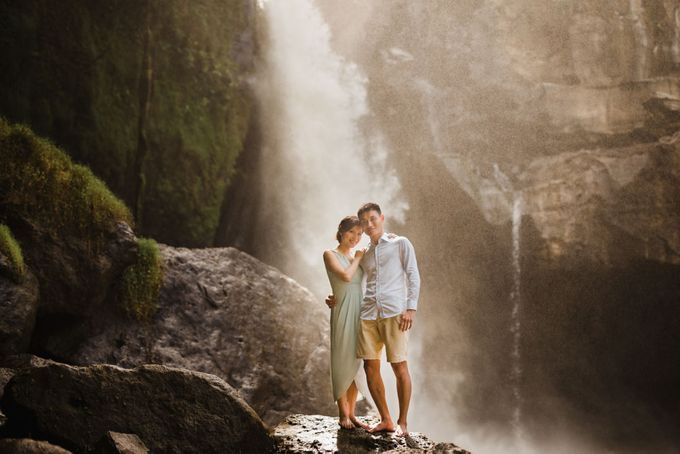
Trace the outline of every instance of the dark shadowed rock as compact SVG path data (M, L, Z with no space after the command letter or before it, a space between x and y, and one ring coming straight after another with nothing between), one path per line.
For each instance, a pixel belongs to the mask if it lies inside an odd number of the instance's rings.
M70 451L45 441L40 441L29 439L0 439L0 452L4 454L68 454L72 452Z
M144 444L138 436L133 434L127 434L109 431L96 446L95 452L98 454L145 454L149 452L148 448Z
M65 359L81 341L91 335L91 320L114 310L111 303L111 291L125 267L133 262L137 249L136 238L127 223L119 222L111 227L103 235L100 246L93 248L91 239L68 235L57 239L38 225L31 224L30 220L24 220L26 227L22 230L25 258L38 279L40 290L38 309L31 346L32 351L60 360Z
M0 365L9 375L5 383L18 371L36 367L40 367L52 364L60 364L52 360L39 357L31 354L24 353L9 356L2 359ZM0 369L0 381L3 374L2 369Z
M0 398L2 397L4 390L5 385L7 384L14 374L16 372L12 369L1 367L0 368Z
M35 272L40 283L41 293L48 297L42 299L39 311L45 315L62 314L78 317L95 314L100 310L113 282L117 279L123 269L133 262L137 250L136 239L130 226L123 222L118 222L107 231L99 249L93 251L92 239L73 236L53 238L38 225L29 225L23 232L30 238L23 243L28 262L35 265Z
M71 360L80 364L111 363L132 367L146 363L160 363L215 374L234 386L267 423L274 424L291 412L331 414L335 411L328 378L328 312L326 307L307 290L277 270L233 248L189 249L162 246L165 274L157 313L148 324L135 323L125 319L108 318L101 321L100 334L86 341Z
M43 434L45 438L63 440L63 445L79 451L92 450L100 439L109 431L138 434L152 452L265 452L270 449L271 443L263 424L255 412L239 397L237 392L221 379L212 375L155 365L149 365L130 370L108 365L98 365L87 367L75 367L59 364L50 364L43 367L26 369L17 373L6 387L1 403L14 433L23 431Z
M10 268L5 266L6 258L0 252L0 315L0 357L8 355L26 352L29 346L34 325L38 306L38 283L35 276L26 268L23 275L18 281L2 271Z
M316 415L297 415L289 415L285 420L275 428L272 435L275 441L277 453L333 453L338 452L351 454L384 452L391 453L436 453L469 454L469 452L451 443L436 443L429 439L421 433L413 432L407 437L401 437L393 433L372 434L362 429L349 430L339 429L338 418ZM372 417L361 417L363 421L373 425L379 421Z

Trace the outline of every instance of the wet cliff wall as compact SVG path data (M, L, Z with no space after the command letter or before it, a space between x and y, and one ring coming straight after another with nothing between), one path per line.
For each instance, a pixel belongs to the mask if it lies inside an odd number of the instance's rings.
M103 4L73 1L62 2L58 5L46 1L2 2L0 35L3 69L1 75L0 114L11 121L25 123L69 152L74 159L91 167L133 211L139 232L169 243L193 246L212 244L226 191L234 173L234 164L242 149L252 115L251 96L246 82L252 71L256 46L254 35L255 3L245 0L236 2L201 1L197 2L116 1Z

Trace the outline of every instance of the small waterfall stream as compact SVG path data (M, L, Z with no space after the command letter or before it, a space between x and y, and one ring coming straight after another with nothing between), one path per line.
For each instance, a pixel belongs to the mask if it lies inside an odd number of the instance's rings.
M514 196L512 212L512 261L513 283L510 298L512 306L511 319L512 347L511 355L512 359L511 379L512 381L512 390L514 401L514 407L512 421L513 430L517 439L522 439L521 421L522 405L521 382L522 377L521 354L521 268L520 258L522 211L522 197L521 192L515 192Z

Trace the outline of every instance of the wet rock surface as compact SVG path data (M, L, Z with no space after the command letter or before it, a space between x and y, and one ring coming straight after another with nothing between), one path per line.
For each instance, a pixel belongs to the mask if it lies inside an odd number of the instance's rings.
M106 318L98 326L98 335L86 340L69 359L77 364L110 363L131 367L147 363L160 363L215 374L234 386L267 424L275 424L288 414L295 412L332 414L335 410L328 378L328 309L307 290L277 270L234 248L189 249L161 246L165 273L160 295L158 312L149 323L136 323L126 319Z
M469 454L469 452L451 443L437 443L429 439L421 433L413 432L406 437L388 433L372 434L363 429L346 430L340 428L337 418L317 415L303 415L298 414L289 416L273 430L272 437L276 440L276 453L346 453L353 454L382 452L393 453L436 453ZM359 419L371 425L378 424L378 419L371 417L360 417Z
M265 452L271 449L271 441L260 418L227 383L215 376L186 370L155 365L148 365L131 370L109 365L74 367L61 364L50 364L21 370L10 381L0 402L9 419L7 430L16 437L29 433L40 433L44 438L58 440L60 445L79 451L89 451L110 431L136 434L152 452L237 452L242 451Z

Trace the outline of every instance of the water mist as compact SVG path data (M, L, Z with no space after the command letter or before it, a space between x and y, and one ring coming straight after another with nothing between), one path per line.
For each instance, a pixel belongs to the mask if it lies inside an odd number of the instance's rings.
M355 65L335 54L330 48L330 31L312 0L271 0L261 4L266 21L266 52L257 85L263 119L262 192L263 220L271 229L265 232L264 244L257 255L292 276L320 297L330 290L321 258L324 250L335 246L335 232L341 217L354 214L363 203L373 200L382 206L388 220L402 221L408 204L399 196L400 184L387 160L388 152L379 132L367 133L360 125L370 115L366 98L366 79Z

